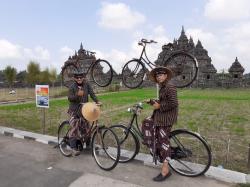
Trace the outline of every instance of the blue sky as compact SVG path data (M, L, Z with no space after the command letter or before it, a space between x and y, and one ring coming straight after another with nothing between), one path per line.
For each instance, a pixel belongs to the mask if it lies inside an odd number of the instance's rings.
M195 43L199 37L204 47L208 50L213 63L219 72L223 69L227 70L233 62L237 55L239 60L246 70L245 73L250 72L250 55L249 51L250 35L250 2L246 0L188 0L190 1L178 0L173 1L167 0L158 0L152 1L138 0L116 1L99 1L95 0L89 1L71 0L73 1L59 0L46 0L40 1L24 0L20 1L16 0L12 0L6 1L0 0L0 70L9 65L15 66L19 70L23 70L31 59L40 63L42 68L49 67L55 67L59 72L61 67L68 56L73 54L74 50L78 50L82 41L84 48L97 51L97 56L109 60L118 73L123 65L128 59L139 55L140 48L137 44L141 37L158 40L159 44L148 47L150 59L155 60L161 50L162 45L179 37L182 25L184 26L187 36L193 36Z

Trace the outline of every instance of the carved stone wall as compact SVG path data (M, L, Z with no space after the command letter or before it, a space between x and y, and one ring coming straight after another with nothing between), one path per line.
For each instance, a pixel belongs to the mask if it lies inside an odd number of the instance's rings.
M203 46L199 39L196 45L195 45L192 38L188 39L186 35L183 26L182 28L181 34L178 39L174 39L172 48L167 45L162 45L162 51L159 53L158 58L155 62L158 65L164 65L164 60L166 60L171 54L180 50L187 52L195 56L198 62L198 67L199 67L197 79L193 82L192 87L250 87L250 76L245 76L244 78L243 72L244 74L244 69L236 57L235 61L232 64L228 71L230 73L223 73L223 75L219 74L216 69L212 63L211 57L209 57L208 52Z

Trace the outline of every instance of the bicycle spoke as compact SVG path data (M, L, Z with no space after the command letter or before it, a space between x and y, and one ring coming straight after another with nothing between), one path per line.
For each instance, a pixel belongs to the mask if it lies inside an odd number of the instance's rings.
M145 71L144 67L141 62L140 62L136 60L131 60L123 67L122 74L123 82L126 87L131 88L135 88L141 85L143 81L145 73Z
M107 86L111 83L113 76L113 71L111 65L105 60L97 60L93 66L91 70L91 74L92 78L97 85L103 87Z
M169 57L168 59L164 59L163 61L164 65L165 66L171 69L173 73L173 77L170 82L178 87L183 87L188 86L196 79L198 67L197 69L197 63L195 58L191 55L187 53L183 52L177 52Z
M116 136L110 129L106 128L101 128L103 129L98 129L97 133L96 131L92 139L92 150L95 160L99 167L100 167L105 170L110 170L114 168L117 164L119 160L120 153L120 149L117 137Z
M171 150L171 160L169 162L170 165L174 170L182 175L189 176L197 176L202 174L207 171L211 163L211 153L209 148L206 143L202 138L195 134L191 132L183 130L176 130L170 138L172 152Z
M77 70L77 67L73 64L69 64L65 66L62 70L62 79L63 83L66 87L70 87L70 85L74 82L73 78L74 72L78 71Z
M114 125L110 127L118 137L121 150L121 152L119 162L125 163L133 159L136 155L139 150L139 142L136 136L132 131L128 130L126 126L120 125Z
M69 145L69 139L68 134L70 127L69 123L68 121L64 121L59 127L58 136L58 144L60 151L63 155L69 157L67 156L71 156L72 152L72 150L70 146Z
M193 171L189 166L188 168L188 164L187 166L183 161L176 159L176 161L180 163L184 166L191 171Z

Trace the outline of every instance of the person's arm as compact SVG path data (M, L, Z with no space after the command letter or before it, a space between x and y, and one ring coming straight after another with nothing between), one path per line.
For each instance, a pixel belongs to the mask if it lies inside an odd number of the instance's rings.
M169 87L167 87L164 94L163 95L162 99L160 100L160 104L159 109L161 112L165 112L177 107L178 107L177 92L176 88L173 86Z
M99 102L90 84L89 83L87 84L88 88L88 92L91 98L97 103Z

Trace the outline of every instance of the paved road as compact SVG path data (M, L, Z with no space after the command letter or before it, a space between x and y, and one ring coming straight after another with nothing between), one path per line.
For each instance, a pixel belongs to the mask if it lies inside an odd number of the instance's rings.
M100 169L96 164L90 153L91 152L83 152L79 157L69 158L63 157L58 150L49 145L42 144L31 140L26 140L0 135L0 186L5 187L9 186L14 187L38 187L42 186L51 187L57 187L69 186L73 187L84 186L110 186L115 187L136 186L153 186L190 187L220 187L233 186L233 185L204 177L192 178L184 177L174 173L169 180L159 183L153 182L151 178L158 174L159 169L145 166L138 162L134 162L126 164L119 164L114 170L107 172Z

